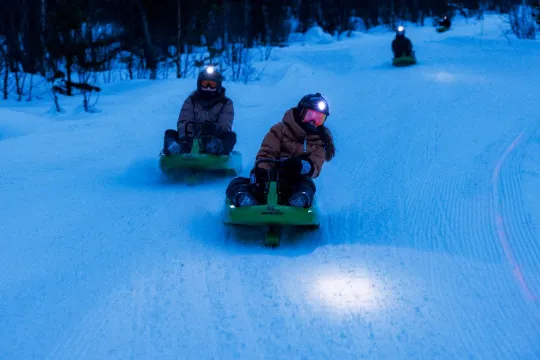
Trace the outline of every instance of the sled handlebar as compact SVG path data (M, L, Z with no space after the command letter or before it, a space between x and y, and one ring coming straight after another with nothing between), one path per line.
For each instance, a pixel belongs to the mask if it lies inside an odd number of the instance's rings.
M264 163L282 163L285 161L283 160L276 159L270 158L264 158L262 159L256 160L254 167L258 167L259 164Z
M184 132L186 135L196 133L196 136L192 136L194 137L198 137L202 135L202 127L206 124L205 122L189 121L185 123L184 128ZM188 131L188 126L191 125L195 125L191 127L194 128L193 131Z
M264 163L279 164L283 164L284 161L288 159L289 158L279 159L268 158L264 158L262 159L256 160L254 167L254 169L257 169L259 164ZM262 170L266 170L267 172L268 178L269 180L274 179L279 182L279 174L282 169L277 169L273 168L275 169L260 169Z

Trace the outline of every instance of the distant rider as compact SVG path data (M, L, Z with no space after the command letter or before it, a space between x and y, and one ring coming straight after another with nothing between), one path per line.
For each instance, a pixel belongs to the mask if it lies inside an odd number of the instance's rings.
M392 42L392 49L395 58L399 58L405 56L413 56L413 47L412 43L405 35L405 30L403 26L399 26L397 30L395 38Z
M234 118L234 109L232 100L224 95L226 90L222 85L222 76L212 65L200 72L197 81L197 89L190 94L184 102L177 121L177 130L170 129L165 132L164 141L164 151L166 155L190 152L193 139L186 134L186 123L193 122L203 124L201 131L210 136L204 145L200 152L216 155L230 155L236 143L236 134L232 130ZM188 125L188 132L194 131L192 125Z

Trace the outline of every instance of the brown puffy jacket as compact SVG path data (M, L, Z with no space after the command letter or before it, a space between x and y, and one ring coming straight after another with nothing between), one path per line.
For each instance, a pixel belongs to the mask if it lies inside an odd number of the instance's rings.
M204 99L197 95L196 91L191 94L184 102L179 115L177 123L177 129L180 137L185 136L185 124L190 121L201 122L213 122L219 124L223 131L231 131L232 129L234 118L234 111L233 102L224 95L224 87L222 93L216 98L208 100Z
M290 109L285 112L282 122L275 124L266 135L256 156L257 160L264 158L271 158L276 159L302 155L306 155L313 164L313 169L312 178L318 177L325 160L325 153L324 144L319 135L308 135L294 119L293 109ZM270 169L272 165L268 163L262 163L258 166L262 168Z

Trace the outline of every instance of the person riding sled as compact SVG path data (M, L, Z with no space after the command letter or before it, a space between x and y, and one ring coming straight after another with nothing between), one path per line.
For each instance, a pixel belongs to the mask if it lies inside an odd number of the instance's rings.
M269 170L280 170L280 189L288 200L286 204L296 207L308 207L312 205L316 189L313 180L319 176L324 162L332 160L335 155L335 146L330 130L324 125L329 113L328 101L319 93L305 95L299 102L297 106L286 111L281 122L272 126L262 141L261 146L256 156L256 160L266 159L283 160L279 163L261 163L251 171L250 179L238 177L231 181L226 192L229 199L238 207L258 205L264 201L264 192Z
M399 58L405 56L409 57L414 56L412 42L405 35L405 30L403 26L399 26L396 32L395 38L392 42L391 47L392 45L392 50L394 54L394 58Z
M184 102L177 121L177 130L170 129L166 130L164 138L164 151L165 155L189 153L193 142L193 135L199 125L201 133L207 135L207 140L200 152L216 155L230 155L236 143L236 134L232 130L234 119L234 108L232 100L225 96L226 89L222 85L223 77L214 67L210 66L200 72L197 81L197 89L190 94ZM193 122L201 124L188 124Z
M449 29L451 26L451 22L448 16L444 16L442 20L438 20L438 25L442 28Z

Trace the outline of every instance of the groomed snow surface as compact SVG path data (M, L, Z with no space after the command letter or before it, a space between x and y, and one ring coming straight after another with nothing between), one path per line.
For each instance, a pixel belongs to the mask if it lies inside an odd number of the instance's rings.
M320 232L284 239L280 249L265 249L256 233L236 235L221 223L221 210L228 178L211 179L195 186L164 182L157 165L164 129L173 128L182 102L195 85L195 80L134 81L104 85L97 113L86 114L80 110L79 99L62 100L66 113L54 115L51 100L0 103L0 359L540 359L540 74L540 42L506 41L493 16L483 24L459 22L449 33L437 34L432 27L408 29L420 62L409 69L390 66L392 32L378 32L324 45L296 45L275 51L260 81L247 84L225 83L236 108L235 128L247 175L264 134L303 94L319 91L329 99L331 115L327 124L334 132L338 153L316 182L324 213Z

